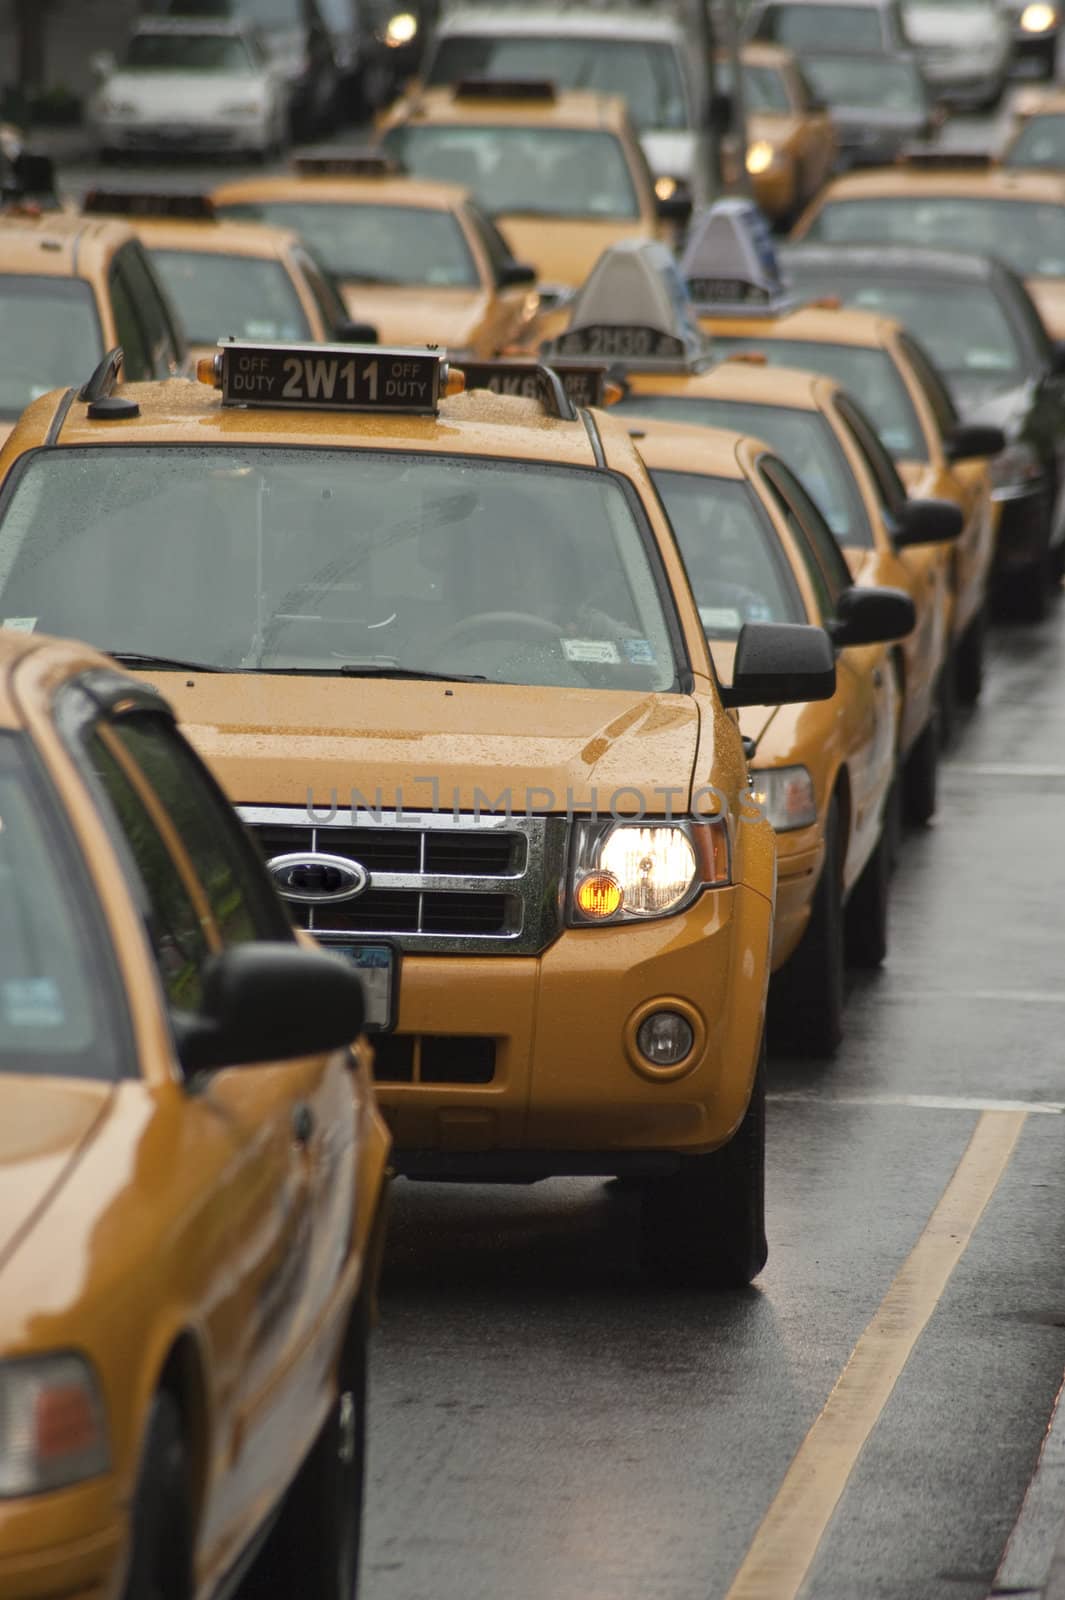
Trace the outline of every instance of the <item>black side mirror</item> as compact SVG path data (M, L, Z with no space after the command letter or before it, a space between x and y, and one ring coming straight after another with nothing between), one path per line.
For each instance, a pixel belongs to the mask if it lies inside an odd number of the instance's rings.
M735 108L733 94L728 91L720 91L712 94L709 98L706 111L706 125L707 131L719 137L727 134L732 125Z
M530 286L537 282L537 270L532 265L515 260L511 260L500 269L498 280L499 288Z
M899 513L898 524L894 531L894 543L898 549L918 545L953 541L960 536L964 525L963 513L955 502L943 499L929 498L907 500Z
M916 611L912 599L902 590L886 587L850 587L840 594L837 604L837 616L825 626L835 648L888 642L906 637L916 625Z
M833 643L824 629L802 624L746 623L740 631L735 654L732 685L721 687L721 702L727 707L800 703L832 698L836 687L836 667Z
M334 341L341 343L366 344L378 344L379 336L377 327L371 324L348 319L344 319L337 324L334 331Z
M1001 427L989 424L961 422L957 425L946 438L944 442L945 453L949 461L953 462L997 455L1006 448L1006 438Z
M186 1074L253 1063L289 1060L342 1048L352 1042L362 1029L365 1013L361 981L353 968L337 957L289 943L258 942L233 946L213 956L204 968L202 1010L176 1018L178 1056Z

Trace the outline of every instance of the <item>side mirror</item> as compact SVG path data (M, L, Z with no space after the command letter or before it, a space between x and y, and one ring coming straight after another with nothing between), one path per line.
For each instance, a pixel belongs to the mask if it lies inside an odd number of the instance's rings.
M365 1014L361 981L353 968L334 955L308 950L295 943L258 943L236 945L213 956L205 966L201 1011L178 1018L176 1026L179 1059L186 1074L253 1063L289 1060L338 1049L354 1041L362 1028Z
M91 55L89 62L90 69L94 77L102 81L109 77L114 73L116 65L116 58L112 52L104 50L96 52Z
M740 631L735 654L732 685L721 687L721 702L727 707L740 707L748 705L775 705L829 699L836 691L836 667L833 643L824 629L802 624L746 623Z
M1006 439L1001 427L989 424L961 422L957 425L946 438L944 443L946 458L952 462L997 455L1006 448Z
M727 133L732 126L735 108L733 95L729 91L714 92L709 98L706 111L706 125L707 131L719 137Z
M537 280L537 269L530 264L512 260L500 269L498 280L499 288L533 286Z
M339 321L334 330L334 341L341 343L366 344L377 344L379 340L379 332L375 325L348 319Z
M963 513L954 501L928 498L907 500L899 515L898 525L894 532L894 543L899 549L918 545L953 541L960 536L964 525Z
M837 604L837 617L825 626L835 648L890 642L905 637L916 627L916 611L912 599L902 590L886 587L850 587L840 594Z

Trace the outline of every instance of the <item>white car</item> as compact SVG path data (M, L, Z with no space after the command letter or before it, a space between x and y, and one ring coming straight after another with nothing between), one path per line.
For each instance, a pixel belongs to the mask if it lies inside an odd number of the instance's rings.
M961 107L981 110L997 104L1006 83L1013 54L1013 25L1006 10L995 0L912 0L903 6L904 25L933 98Z
M653 176L686 185L699 208L712 198L711 151L708 127L709 79L692 35L669 11L551 7L502 9L496 4L453 11L442 19L428 48L420 79L428 86L441 86L472 79L548 79L561 89L578 88L624 96Z
M230 21L161 20L143 21L132 34L122 63L101 54L93 63L101 82L86 108L90 133L102 159L124 152L251 153L263 157L281 150L287 139L287 93L281 76L269 62L254 30Z

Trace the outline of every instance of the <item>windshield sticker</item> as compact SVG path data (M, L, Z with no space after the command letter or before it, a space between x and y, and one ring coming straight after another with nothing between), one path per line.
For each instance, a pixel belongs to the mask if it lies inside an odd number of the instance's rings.
M6 1022L12 1027L39 1028L63 1026L65 1014L58 986L52 978L27 978L4 981L0 986L0 1009Z
M602 664L618 664L621 660L615 643L608 640L589 640L564 638L561 642L565 658L572 662L578 662Z
M3 619L3 627L7 630L24 633L34 633L39 618L35 617L7 617Z
M717 607L699 607L699 613L704 629L738 629L742 621L739 611L733 608Z
M654 665L656 661L655 653L649 641L645 639L631 638L622 640L622 647L625 657L631 664L644 665Z

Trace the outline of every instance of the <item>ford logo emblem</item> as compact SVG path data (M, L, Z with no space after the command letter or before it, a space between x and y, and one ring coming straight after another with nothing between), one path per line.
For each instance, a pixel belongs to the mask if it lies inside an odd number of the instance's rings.
M353 900L366 890L370 882L369 874L359 863L343 857L322 853L293 853L274 857L266 864L280 894L286 901L313 904L335 903Z

